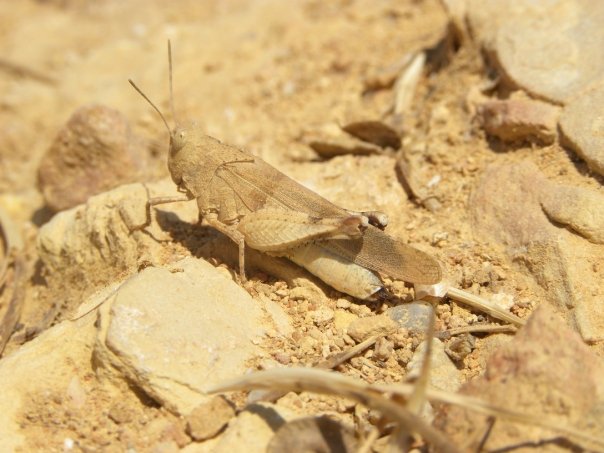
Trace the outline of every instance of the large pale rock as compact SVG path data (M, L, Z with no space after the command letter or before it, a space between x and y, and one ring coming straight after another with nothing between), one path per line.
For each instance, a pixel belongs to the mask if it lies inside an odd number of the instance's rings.
M560 127L565 143L584 159L592 170L600 175L604 175L604 116L601 111L604 104L604 76L601 82L595 89L586 92L569 103L564 109L560 121Z
M55 277L68 282L75 287L87 287L104 284L127 271L136 270L138 261L144 251L160 250L160 244L141 232L131 232L124 221L124 216L140 218L144 214L145 204L148 196L147 191L142 184L128 185L91 197L86 203L59 213L40 229L37 240L37 245L40 258L46 269L47 276L51 279Z
M65 313L76 306L95 290L105 287L108 282L119 281L138 270L140 264L163 264L167 259L161 239L169 239L165 231L175 227L183 222L195 221L197 215L194 203L178 203L154 212L153 223L143 231L132 231L130 224L142 224L146 218L145 206L149 196L170 195L176 192L172 182L160 182L145 186L138 184L125 185L92 197L84 204L57 214L38 231L37 246L49 291L56 293L61 300ZM177 215L166 215L169 210Z
M265 333L263 322L264 312L245 290L205 261L187 257L170 268L147 268L124 284L109 303L104 304L97 346L97 352L103 363L113 365L153 398L169 409L180 414L187 414L208 398L203 392L205 388L245 373L251 360L264 355L257 344Z
M604 60L601 56L601 49L604 44L604 28L600 26L604 18L604 3L585 0L549 0L538 2L530 0L522 0L511 2L504 0L469 0L468 19L474 35L495 58L504 76L504 82L523 89L536 96L564 104L585 88L601 80L604 69Z
M38 183L48 207L55 211L67 209L84 202L91 196L126 183L133 182L142 176L150 157L143 140L133 134L127 119L118 111L101 105L91 105L82 107L75 112L64 127L59 132L55 140L41 161L38 173Z
M489 359L485 375L464 385L460 393L482 399L491 404L527 415L534 415L537 420L553 420L562 426L571 427L600 438L604 428L604 415L601 409L604 405L604 366L601 360L584 344L579 336L567 328L561 318L545 305L538 308L512 341L499 347ZM480 442L489 423L488 417L459 407L451 407L444 409L438 414L436 423L454 442L470 451L475 449L477 445L469 445L467 441ZM497 450L529 440L536 442L562 434L526 423L511 423L499 417L482 448L489 450ZM540 444L539 451L552 452L563 451L557 442Z

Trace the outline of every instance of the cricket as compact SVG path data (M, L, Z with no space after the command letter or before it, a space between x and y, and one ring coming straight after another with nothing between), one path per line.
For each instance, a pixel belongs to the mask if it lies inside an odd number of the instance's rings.
M168 170L181 195L149 198L147 202L147 222L151 221L150 207L168 203L196 200L201 224L215 228L237 244L239 253L239 277L242 283L246 283L245 264L245 246L270 255L287 258L339 291L360 299L373 299L383 288L381 274L409 283L430 285L438 283L443 276L438 262L428 254L410 246L384 232L388 222L387 214L377 211L357 212L337 206L313 191L298 183L258 157L206 135L198 126L178 123L174 111L171 45L168 41L170 108L175 127L171 128L160 110L133 81L128 81L159 115L169 133Z

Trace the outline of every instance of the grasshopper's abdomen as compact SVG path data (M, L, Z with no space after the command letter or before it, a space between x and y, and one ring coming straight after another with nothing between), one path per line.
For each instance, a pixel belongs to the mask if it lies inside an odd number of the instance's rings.
M342 258L325 248L319 243L313 243L288 251L285 256L297 264L301 266L337 290L360 299L366 299L370 298L383 287L382 283L375 273L351 261Z

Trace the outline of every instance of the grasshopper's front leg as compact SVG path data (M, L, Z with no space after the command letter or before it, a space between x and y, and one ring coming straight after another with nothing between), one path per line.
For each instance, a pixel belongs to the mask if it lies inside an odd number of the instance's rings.
M188 195L164 196L151 198L146 184L144 187L147 194L147 200L145 203L145 210L144 219L141 223L140 218L136 215L132 215L132 206L128 206L133 203L124 202L120 204L119 209L120 214L130 232L144 229L150 225L152 220L151 217L151 207L156 205L188 201L192 199L192 196Z

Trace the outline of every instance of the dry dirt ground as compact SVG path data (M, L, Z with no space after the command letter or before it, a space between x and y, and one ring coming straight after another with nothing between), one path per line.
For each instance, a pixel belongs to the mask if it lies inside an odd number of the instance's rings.
M604 324L600 278L604 269L603 170L583 154L582 141L560 131L557 115L572 102L523 84L498 45L462 14L435 0L341 0L113 1L0 1L0 219L4 224L3 260L12 259L0 298L3 344L0 372L3 451L263 451L279 426L296 417L326 415L354 432L359 445L375 431L379 439L365 451L383 451L393 428L382 422L380 412L336 395L293 392L253 410L246 409L246 392L225 393L230 405L193 399L201 409L193 416L182 394L157 384L154 365L126 361L128 345L142 346L109 321L117 316L89 298L123 292L118 285L138 273L149 276L153 269L171 269L171 276L214 275L186 259L207 260L224 280L206 296L217 303L232 298L263 306L255 315L240 305L224 314L238 330L262 333L234 370L244 372L286 366L313 366L364 340L358 322L388 314L391 307L414 300L413 288L384 277L391 297L366 303L341 293L294 267L250 257L249 301L237 288L235 249L216 232L196 225L195 203L162 208L147 234L114 227L120 196L144 205L146 192L138 185L105 194L122 183L147 183L152 194L174 191L166 165L168 134L157 115L126 81L131 77L170 119L166 41L172 40L175 117L193 121L209 135L250 152L336 204L355 210L381 210L389 216L388 233L438 259L447 284L492 301L530 324L517 332L460 334L467 327L505 323L447 298L435 302L437 346L430 384L449 392L461 392L577 430L578 435L526 421L506 422L434 404L423 411L423 417L462 451L602 451ZM337 367L336 371L371 384L405 382L420 359L424 331L407 327L383 333L378 342ZM178 319L196 316L176 311L158 316L143 336L147 355L188 360L174 344L196 327ZM397 132L403 145L397 150L342 136L338 127L356 121L377 121ZM395 115L391 110L404 57L423 53L427 59L410 91L411 101ZM310 141L350 140L371 150L367 156L351 151L329 158L309 146ZM194 426L212 415L225 421L211 434L197 435ZM260 407L277 413L280 423L255 425ZM470 1L475 21L498 12ZM427 451L432 441L415 435L407 447ZM175 304L189 296L166 289L166 303ZM602 140L601 112L590 133ZM9 301L19 299L20 318L10 314ZM409 190L404 169L411 169L415 197ZM146 282L170 280L170 276L155 273ZM154 331L165 327L163 341L154 342ZM10 251L10 234L24 242ZM143 305L152 291L131 298ZM82 155L61 157L71 149L84 150ZM518 100L502 107L488 102ZM96 192L100 198L78 207ZM309 436L293 429L288 436Z

